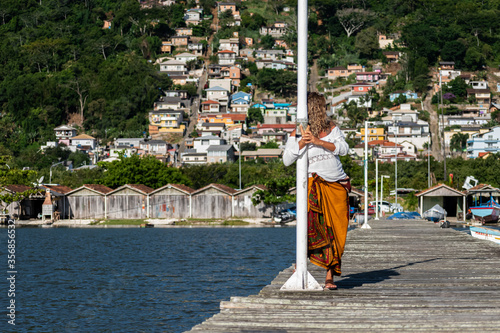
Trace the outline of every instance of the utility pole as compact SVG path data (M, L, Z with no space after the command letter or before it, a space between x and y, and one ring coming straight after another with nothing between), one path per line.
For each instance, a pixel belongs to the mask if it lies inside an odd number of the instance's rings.
M441 124L442 144L443 157L444 173L444 177L443 182L446 182L447 175L446 158L445 145L444 124L444 115L443 104L442 83L442 72L440 67L439 69L439 75L440 81L439 79L440 95L441 115Z

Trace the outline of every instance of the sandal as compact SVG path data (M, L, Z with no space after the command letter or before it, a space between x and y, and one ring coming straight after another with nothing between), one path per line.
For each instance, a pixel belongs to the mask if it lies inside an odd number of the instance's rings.
M336 285L334 283L333 279L329 279L325 281L325 285L324 289L332 290L336 290L338 289Z

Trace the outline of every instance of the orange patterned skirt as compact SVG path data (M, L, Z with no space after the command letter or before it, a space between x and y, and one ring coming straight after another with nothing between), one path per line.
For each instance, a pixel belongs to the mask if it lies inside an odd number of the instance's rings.
M308 185L308 256L311 262L326 269L332 269L334 275L341 276L341 258L344 251L349 221L349 204L348 189L338 182L328 182L316 174L309 178Z

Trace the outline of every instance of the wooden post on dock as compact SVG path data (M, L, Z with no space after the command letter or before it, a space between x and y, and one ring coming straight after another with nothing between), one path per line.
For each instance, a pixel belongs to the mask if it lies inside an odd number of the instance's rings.
M296 186L297 192L296 198L297 208L297 224L296 231L297 235L296 254L296 268L293 274L281 288L281 290L321 290L322 288L314 278L307 270L307 196L308 168L308 154L307 150L299 157L296 164L297 168ZM298 0L298 27L297 31L298 35L297 76L297 124L302 124L304 129L307 127L307 39L308 32L307 21L308 17L307 10L307 0ZM297 135L294 139L298 139Z

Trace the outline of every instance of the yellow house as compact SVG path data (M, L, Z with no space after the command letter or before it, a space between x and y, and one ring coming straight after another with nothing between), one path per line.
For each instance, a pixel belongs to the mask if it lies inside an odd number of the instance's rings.
M152 136L154 134L169 133L175 133L184 134L185 128L185 124L183 124L183 110L162 110L160 111L153 111L149 112L149 132Z
M368 142L376 140L384 140L386 139L385 128L381 127L383 128L368 128ZM360 129L361 135L361 141L364 142L365 134L365 129L364 127Z
M198 122L202 121L202 122L215 124L218 123L224 123L226 126L238 124L244 124L246 121L246 114L210 114L206 115L200 115L198 118Z

